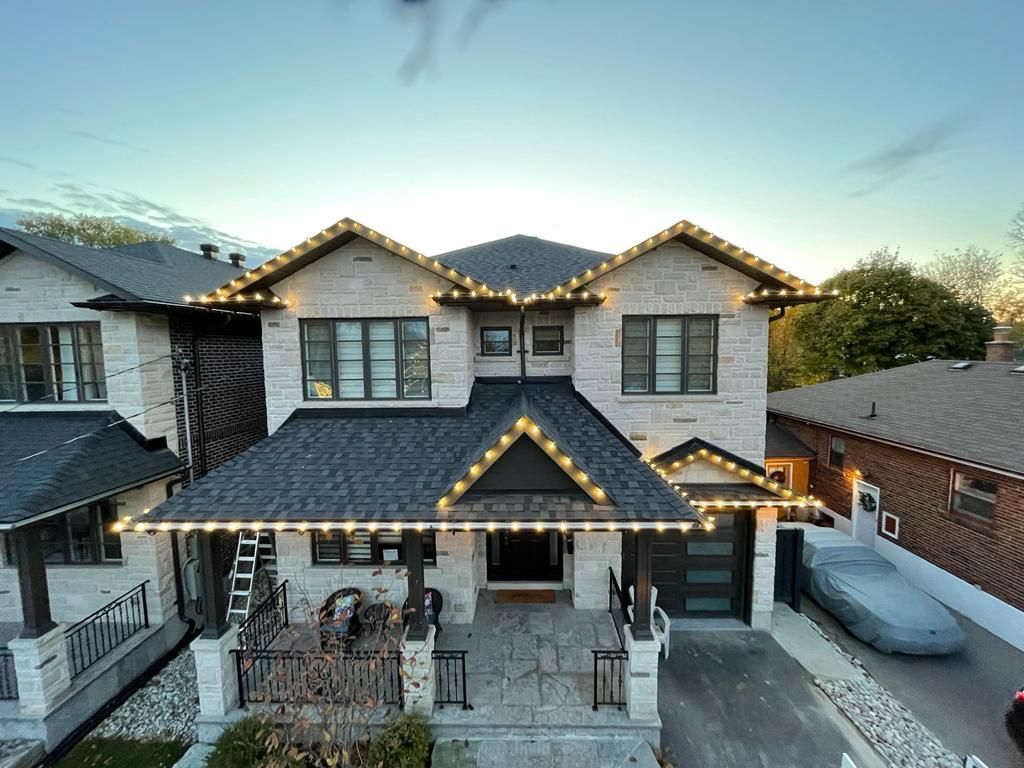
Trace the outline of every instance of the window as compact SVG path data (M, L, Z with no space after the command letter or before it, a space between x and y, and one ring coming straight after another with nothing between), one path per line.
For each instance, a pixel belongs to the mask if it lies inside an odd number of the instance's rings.
M997 484L993 481L973 477L961 472L954 472L951 508L954 512L989 520L993 519L997 488Z
M829 466L839 469L843 469L845 456L845 439L835 436L830 436L829 451Z
M686 316L624 316L623 321L622 348L622 392L628 394L647 394L651 393L684 394L715 393L716 387L717 316L690 315Z
M313 561L318 564L379 565L404 564L404 551L401 533L376 532L372 533L347 533L339 531L315 532L313 538ZM424 562L428 564L436 564L436 547L434 533L423 533Z
M558 356L563 355L564 347L564 333L563 326L533 326L533 355L545 355Z
M480 331L481 335L481 354L487 356L510 356L512 352L511 327L481 327Z
M107 397L104 372L102 342L99 323L16 325L0 325L0 401L37 402L60 402L103 401Z
M120 562L122 558L121 539L119 534L113 531L113 525L117 519L114 505L108 501L78 508L64 514L50 518L40 525L41 548L45 562L49 564L93 564L107 562Z
M304 359L304 389L306 399L362 400L367 399L430 399L429 325L426 318L410 319L308 320L302 321L302 340Z

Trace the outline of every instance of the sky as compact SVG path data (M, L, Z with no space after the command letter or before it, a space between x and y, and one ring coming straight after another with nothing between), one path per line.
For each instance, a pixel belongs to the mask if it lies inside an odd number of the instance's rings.
M5 2L0 65L0 226L30 211L90 212L168 230L187 248L207 240L262 260L348 215L429 254L519 233L615 252L685 218L807 279L819 280L885 244L922 263L939 251L974 244L1008 254L1008 221L1024 203L1024 4L1017 0L863 0L857 3L655 0L309 0L299 2L159 0Z

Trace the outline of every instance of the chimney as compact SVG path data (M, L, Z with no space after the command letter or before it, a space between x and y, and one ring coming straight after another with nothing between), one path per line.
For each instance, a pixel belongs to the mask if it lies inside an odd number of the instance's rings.
M986 361L991 362L1014 362L1015 344L1008 338L1013 327L1000 325L993 328L993 340L986 343Z
M219 247L213 244L205 243L200 245L200 249L205 257L212 260L218 260Z
M239 268L243 267L246 259L245 255L237 252L233 252L228 254L229 259L233 267Z

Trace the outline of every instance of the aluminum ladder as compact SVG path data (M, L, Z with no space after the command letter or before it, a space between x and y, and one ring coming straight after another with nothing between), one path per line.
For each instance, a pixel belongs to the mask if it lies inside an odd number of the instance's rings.
M239 535L228 600L227 621L239 623L248 618L252 605L252 597L256 576L261 566L268 576L271 591L277 587L277 561L273 538L270 533L242 531Z

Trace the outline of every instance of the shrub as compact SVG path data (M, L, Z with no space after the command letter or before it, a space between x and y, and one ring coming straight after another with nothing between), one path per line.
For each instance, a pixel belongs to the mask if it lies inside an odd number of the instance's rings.
M223 731L207 761L207 768L296 768L305 764L302 761L286 756L283 749L272 749L270 745L274 732L272 724L265 720L250 716L233 723Z
M379 733L371 742L367 755L367 765L371 768L424 768L428 758L431 739L431 733L426 721L422 716L403 714Z

